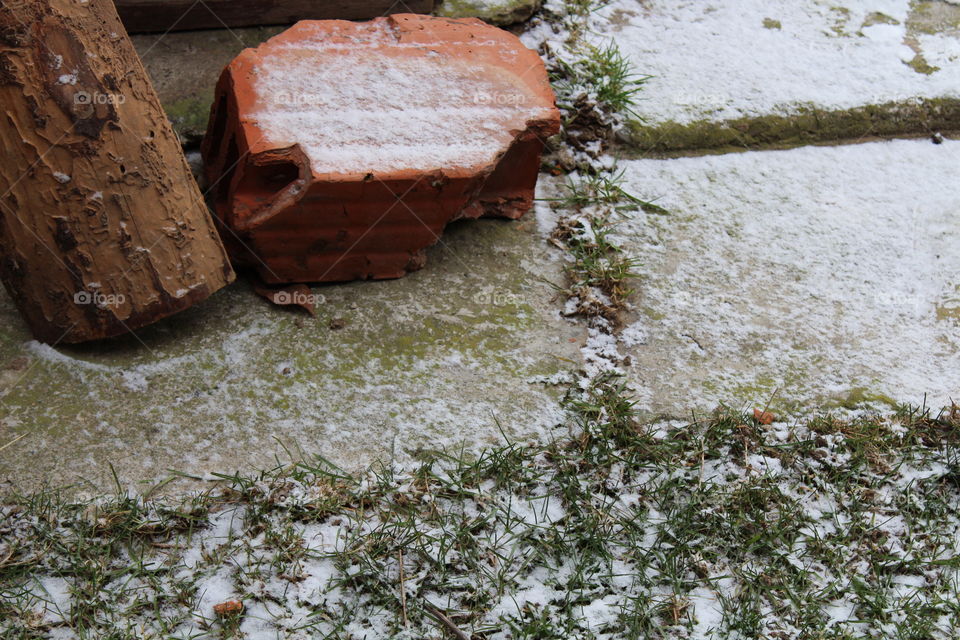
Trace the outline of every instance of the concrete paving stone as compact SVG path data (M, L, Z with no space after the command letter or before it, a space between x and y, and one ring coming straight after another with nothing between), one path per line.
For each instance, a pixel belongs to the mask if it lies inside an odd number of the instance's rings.
M507 26L521 22L530 18L543 4L543 0L443 0L434 13L439 16L455 18L476 17L496 26Z
M960 253L955 250L960 234L960 194L955 187L960 159L960 142L912 140L664 160L635 160L622 163L630 191L659 199L670 215L633 214L620 226L621 241L641 263L635 319L622 333L619 348L631 361L625 368L647 411L689 417L691 410L709 410L721 402L761 407L773 397L776 408L791 409L849 406L868 400L878 403L910 402L939 408L960 397Z
M488 445L512 438L544 437L560 420L562 386L543 381L577 368L582 329L558 316L550 282L561 282L558 264L533 223L487 220L453 224L441 244L429 250L430 268L401 280L326 286L312 290L322 296L316 318L262 301L242 281L194 308L123 340L73 348L50 348L31 340L8 297L0 298L0 403L0 447L0 478L0 492L79 482L79 489L110 489L112 464L123 484L144 488L173 469L196 475L270 466L285 449L319 455L354 471L383 458L405 460L417 448Z
M641 0L615 0L594 15L595 41L614 40L640 73L653 75L640 96L636 111L643 121L634 121L627 137L639 148L663 150L803 142L906 133L923 133L946 128L960 128L960 4L952 0Z

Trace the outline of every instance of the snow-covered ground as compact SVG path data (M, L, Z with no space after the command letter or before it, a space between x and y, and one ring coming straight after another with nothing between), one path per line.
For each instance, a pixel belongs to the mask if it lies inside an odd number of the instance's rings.
M0 583L0 636L21 637L28 629L51 638L87 638L134 627L139 637L264 640L442 638L454 627L461 636L499 640L665 638L694 639L843 637L948 639L957 637L958 551L955 469L948 460L957 436L929 420L818 421L764 425L734 413L699 423L666 423L655 431L624 433L621 447L610 442L610 414L580 420L570 441L489 451L481 461L451 458L410 472L391 467L363 479L308 472L273 472L236 482L235 491L178 505L140 503L128 498L67 507L47 498L0 509L0 556L24 566L22 578ZM227 603L237 614L217 613Z
M615 0L594 14L595 41L612 38L640 72L655 76L647 85L635 110L649 123L718 120L775 113L790 113L805 105L835 110L887 102L960 95L960 9L955 2L895 0Z
M558 217L583 213L539 202L535 220L452 230L425 270L401 281L325 287L317 321L268 307L241 286L120 346L55 350L27 340L8 301L2 301L0 467L21 484L89 477L103 487L109 461L127 482L172 467L194 471L264 463L281 444L307 453L305 464L233 480L231 491L147 504L128 496L68 504L43 493L0 508L0 633L68 638L114 633L201 638L440 638L447 634L503 640L665 638L958 637L957 412L876 417L814 411L818 404L890 399L943 406L960 390L960 258L956 251L960 142L893 142L665 160L621 160L625 190L662 205L668 213L629 212L614 238L641 266L628 325L617 333L599 319L578 325L560 317L564 299L542 280L560 281L560 253L545 242ZM947 2L806 2L617 0L595 14L598 31L615 36L639 70L656 73L641 108L652 120L714 118L788 110L805 101L837 109L881 100L954 94L957 78L950 38L916 29L913 14ZM473 446L501 440L500 427L509 437L540 440L474 455L476 448L413 469L394 464L354 479L328 470L312 453L356 466L391 453L467 440ZM718 411L703 419L637 424L633 409L688 415L721 402L747 406L748 412ZM561 411L559 397L578 364L585 370L570 414ZM603 372L623 371L638 404ZM917 48L940 71L916 73ZM543 178L541 194L553 198L562 179ZM777 416L749 411L772 400ZM803 408L802 418L784 414L782 404ZM543 23L530 41L546 38Z
M622 161L627 191L651 197L671 213L665 215L631 214L618 229L623 246L641 262L635 319L621 337L620 353L631 357L627 370L647 409L685 414L691 408L709 409L719 402L765 403L778 388L778 399L813 406L830 399L842 402L866 393L938 408L960 398L960 254L955 249L959 236L960 193L952 187L960 176L960 142L917 140L665 160Z
M8 328L2 338L0 384L6 411L0 426L0 451L0 471L20 488L42 482L109 481L111 462L126 481L154 478L172 467L196 473L268 463L282 445L324 455L356 469L381 456L466 440L483 445L498 441L502 425L515 437L545 435L560 418L558 383L579 366L576 349L586 329L560 318L554 290L544 281L562 282L559 251L547 245L551 219L510 225L480 222L456 229L434 253L426 270L396 283L358 283L316 291L326 298L318 321L268 307L240 287L142 334L145 344L55 350L30 342L7 299L0 306ZM681 413L723 402L763 403L772 396L809 406L875 396L940 406L958 394L960 366L955 331L960 305L953 228L960 202L956 193L957 143L903 142L699 158L624 161L628 190L668 208L669 216L636 212L620 229L623 244L642 264L634 317L619 339L594 326L582 352L588 374L611 364L628 373L646 409ZM841 107L907 95L936 96L957 86L950 31L918 34L928 60L942 69L926 76L903 63L907 49L893 41L921 9L896 0L845 2L841 11L821 3L635 2L616 0L590 17L597 42L612 35L637 70L657 74L640 95L640 110L656 118L691 119L716 96L722 104L712 117L765 112L803 100ZM547 39L557 48L570 33L542 21L523 37L531 47Z

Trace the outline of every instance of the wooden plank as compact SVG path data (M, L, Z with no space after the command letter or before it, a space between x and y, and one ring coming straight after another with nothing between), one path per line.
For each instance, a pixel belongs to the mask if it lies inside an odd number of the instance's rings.
M128 31L132 33L144 33L215 28L282 24L291 24L302 19L335 19L364 20L395 13L431 13L437 0L202 0L115 0L116 8Z

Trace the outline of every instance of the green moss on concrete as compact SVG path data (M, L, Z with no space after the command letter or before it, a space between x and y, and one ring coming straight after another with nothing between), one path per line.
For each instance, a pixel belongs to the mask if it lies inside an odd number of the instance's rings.
M960 321L960 307L956 301L948 304L938 305L935 308L936 316L939 321Z
M833 15L834 23L831 28L833 34L837 37L846 37L850 35L847 28L850 18L850 11L848 8L841 6L835 6L830 8L830 10Z
M866 407L874 407L882 405L895 410L898 408L898 404L894 399L884 394L870 392L866 387L857 387L850 390L846 396L837 400L837 402L827 408L843 408L851 410Z
M366 363L375 361L379 370L389 376L401 372L409 372L418 363L443 353L457 353L468 361L500 366L509 364L511 354L519 348L518 338L536 329L537 312L529 304L476 308L474 313L445 317L427 317L417 328L378 325L374 336L363 320L356 320L352 326L348 317L346 327L334 334L338 341L336 366L332 368L326 364L320 364L299 346L292 345L288 357L297 363L298 371L351 382L361 382L357 375ZM560 370L559 363L543 359L529 370L530 375L550 375ZM390 309L373 307L364 310L365 316L390 317ZM322 317L317 321L322 325L329 321Z
M915 57L910 61L905 63L918 73L929 75L939 71L939 67L930 64L925 57L922 48L920 38L925 35L960 35L960 6L938 0L934 2L911 2L910 11L906 22L907 33L903 43L915 51Z
M542 5L543 0L443 0L442 4L436 9L436 15L453 18L476 17L494 25L505 26L524 21L530 18Z
M879 24L899 25L901 22L892 17L880 12L873 12L868 14L863 23L861 28L873 26Z
M773 19L769 18L763 18L763 27L767 29L776 30L782 30L782 23L778 20Z
M40 352L26 345L29 338L10 300L0 298L0 390L6 409L0 420L0 444L27 433L18 445L42 462L24 467L12 448L0 453L0 492L4 477L16 477L21 486L51 478L70 483L82 472L93 482L110 482L109 460L123 477L152 478L171 467L189 471L204 467L206 456L217 469L230 470L255 461L270 463L276 437L349 465L389 452L392 435L416 422L418 445L476 436L451 427L451 415L491 429L483 438L499 438L497 419L510 437L525 437L543 425L545 407L557 407L565 389L535 382L577 368L583 330L557 318L548 280L560 282L562 265L545 256L541 238L525 223L484 220L451 224L440 243L428 251L427 268L398 280L315 286L313 293L324 298L313 318L298 310L276 308L254 294L243 280L179 315L138 331L136 337ZM355 430L350 437L339 437L340 430Z
M213 97L214 88L224 67L245 48L257 46L271 37L283 31L285 27L259 27L239 29L222 29L134 35L132 40L153 83L155 89L176 130L187 144L196 143L204 134Z
M870 137L916 135L939 131L960 131L960 99L952 98L919 99L911 103L893 102L835 111L804 107L789 115L771 115L741 118L724 121L703 120L684 124L673 122L650 125L637 121L630 121L626 135L627 145L641 153L704 150L743 150L775 146L784 147Z
M205 134L213 100L213 91L211 90L196 96L180 99L173 102L162 104L175 129L184 141L190 143L198 142Z
M922 54L918 53L911 61L906 63L909 66L917 72L926 75L931 75L940 70L940 67L930 65Z
M757 408L769 410L775 414L787 414L810 411L811 407L810 402L801 402L791 398L796 391L809 388L811 379L809 371L789 371L784 381L761 375L754 380L734 385L731 389L712 380L705 380L702 385L705 392L715 395L721 388L729 397L731 402L742 403L745 408ZM896 400L884 394L873 392L865 387L857 387L831 398L823 396L813 406L816 410L829 411L840 409L851 410L882 407L897 411L900 405Z

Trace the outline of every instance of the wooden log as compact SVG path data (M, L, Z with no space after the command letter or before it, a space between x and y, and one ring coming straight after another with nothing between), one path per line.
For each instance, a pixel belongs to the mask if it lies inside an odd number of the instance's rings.
M36 337L48 343L83 341L122 334L189 307L229 283L234 276L207 207L153 89L110 0L5 0L0 9L0 146L5 160L0 166L0 277Z
M182 30L283 24L291 24L303 19L334 19L365 20L396 13L431 13L435 7L437 0L205 0L201 3L194 0L116 0L116 7L126 28L132 33L164 32Z

